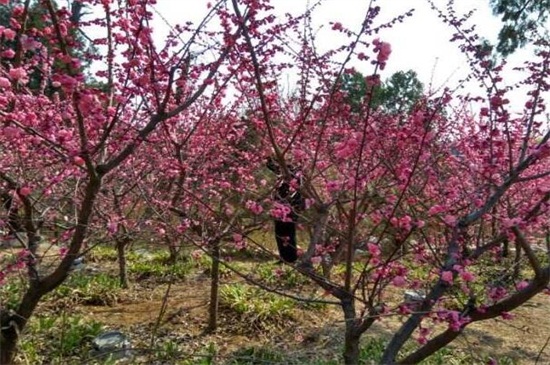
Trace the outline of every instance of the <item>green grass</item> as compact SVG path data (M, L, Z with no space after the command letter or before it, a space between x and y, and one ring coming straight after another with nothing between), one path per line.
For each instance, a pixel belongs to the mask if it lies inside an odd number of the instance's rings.
M92 275L82 272L77 272L70 275L68 279L60 286L52 292L49 296L55 299L69 299L71 302L86 305L111 305L117 302L119 293L121 289L119 283L118 277L102 273Z
M77 316L71 316L64 313L60 316L54 317L36 317L32 318L27 327L20 343L19 360L21 364L66 364L77 363L78 359L84 358L91 348L91 340L103 331L103 324Z
M258 265L255 271L263 283L272 287L287 288L287 289L294 288L308 284L309 282L308 278L287 266L268 263L263 263Z
M24 284L23 280L15 276L11 276L13 277L8 277L4 283L0 285L0 292L1 304L5 307L10 310L15 310L19 304L20 299L24 292Z
M288 298L261 290L262 289L245 284L236 283L224 285L220 288L220 307L234 313L242 323L246 323L250 327L254 327L260 329L264 329L272 325L277 325L292 318L293 312L296 306L294 301Z
M116 261L118 256L116 249L112 246L98 245L91 250L88 256L90 260L94 262L105 261Z
M285 358L284 354L276 350L266 347L248 347L239 350L233 353L231 357L225 364L230 365L236 365L269 364L273 363L278 364L294 364L288 361L291 359Z
M128 266L128 272L137 276L142 279L151 277L160 278L172 277L179 278L184 278L192 272L193 266L188 262L179 261L173 264L168 264L159 260L154 260L150 261L131 261Z

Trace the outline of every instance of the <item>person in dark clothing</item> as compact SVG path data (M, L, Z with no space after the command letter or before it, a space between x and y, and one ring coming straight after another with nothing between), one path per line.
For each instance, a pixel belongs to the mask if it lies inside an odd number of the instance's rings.
M304 201L299 189L301 182L301 178L295 169L291 166L287 166L291 174L291 180L295 179L299 182L296 190L291 189L290 182L283 178L279 167L271 157L267 163L267 167L279 176L279 182L275 192L275 200L289 207L290 211L283 220L277 219L274 220L275 236L279 253L282 261L290 263L294 263L298 257L297 252L296 223L298 219L298 213L303 209Z

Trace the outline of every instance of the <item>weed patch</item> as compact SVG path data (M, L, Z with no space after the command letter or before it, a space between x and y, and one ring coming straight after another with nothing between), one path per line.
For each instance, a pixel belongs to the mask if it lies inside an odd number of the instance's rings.
M253 329L262 331L273 326L285 325L292 322L293 318L293 312L295 308L295 301L272 293L266 292L260 289L249 285L236 283L238 284L233 284L225 285L220 288L220 308L226 312L230 316L235 318L237 323L244 324L245 329Z

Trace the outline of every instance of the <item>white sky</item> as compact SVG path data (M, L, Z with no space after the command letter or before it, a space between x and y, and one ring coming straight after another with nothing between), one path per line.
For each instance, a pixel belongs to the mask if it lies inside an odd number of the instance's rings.
M437 16L426 0L379 0L374 3L382 8L377 22L382 22L413 8L416 10L413 16L398 24L392 29L386 29L380 35L380 39L392 43L392 54L384 72L386 77L397 71L414 69L427 87L432 79L434 88L447 84L451 85L467 72L465 56L457 49L457 45L449 42L452 32ZM329 45L337 41L333 32L328 31L330 21L338 21L353 29L359 29L369 2L368 0L326 0L314 15L314 25L323 26L328 30L318 37ZM158 0L156 10L171 24L190 19L198 22L206 12L206 5L209 0ZM465 13L472 9L478 9L472 18L473 24L478 24L477 31L484 37L492 41L496 40L501 23L499 19L493 16L489 4L489 0L462 0L454 2L458 13ZM289 13L299 13L305 9L308 0L273 0L272 4L279 14ZM511 65L528 56L528 51L520 50L509 59ZM159 18L158 27L159 35L166 32L166 24ZM444 0L434 0L437 6L444 8L448 2Z
M391 29L384 29L379 35L380 39L392 44L392 53L386 68L382 73L383 80L396 71L413 69L417 73L427 89L435 90L444 85L453 88L468 72L466 58L458 49L457 44L448 42L452 35L452 30L442 22L431 8L427 0L378 0L373 3L381 7L381 13L375 23L380 24L413 8L415 9L415 14ZM325 0L322 6L317 9L313 17L314 28L324 26L318 35L319 47L339 45L342 40L347 41L330 30L329 22L338 21L353 30L359 31L369 0ZM156 10L162 17L157 16L153 24L155 35L160 42L168 32L168 24L173 25L187 21L192 21L197 25L207 12L207 2L216 0L157 0ZM500 20L492 15L488 0L459 0L454 3L459 14L474 9L478 9L471 19L471 24L477 24L477 32L483 37L495 42L501 25ZM307 0L272 0L271 4L275 7L277 13L281 15L288 12L298 14L306 8ZM509 58L509 70L530 55L530 50L519 50ZM433 0L441 9L446 6L447 0ZM362 65L358 70L368 75L371 70L361 69ZM505 78L518 79L508 72ZM524 104L523 99L518 106Z

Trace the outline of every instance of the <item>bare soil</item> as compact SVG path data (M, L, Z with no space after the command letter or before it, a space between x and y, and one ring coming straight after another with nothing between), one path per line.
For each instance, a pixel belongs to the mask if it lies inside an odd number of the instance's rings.
M211 334L204 333L208 316L209 279L204 275L198 276L172 284L167 295L167 284L159 285L153 282L138 283L132 288L121 293L118 303L112 306L79 306L73 309L103 323L110 328L120 330L129 335L137 348L151 348L153 331L157 342L168 339L179 344L181 350L190 356L204 354L206 349L213 344L217 350L217 359L221 362L236 351L253 346L266 346L302 358L340 359L343 331L342 313L337 306L319 310L297 310L298 314L288 322L260 332L250 328L247 323L240 323L231 314L221 309L219 330ZM512 320L497 319L470 325L452 345L454 351L463 352L479 357L486 355L499 357L506 356L515 360L517 364L550 364L550 346L546 346L550 336L550 296L540 295L515 312ZM388 337L401 324L401 318L391 317L373 326L364 337ZM147 355L136 358L133 363L147 363ZM166 312L159 318L165 296L166 300Z
M139 349L138 356L131 360L131 364L154 364L147 355L153 347L168 341L176 344L183 359L194 359L210 353L209 348L215 347L215 363L222 363L237 351L255 346L268 348L304 359L340 360L344 329L341 310L336 306L329 306L323 309L297 309L293 318L269 325L261 331L236 318L234 313L222 307L220 311L219 328L213 333L205 333L208 316L208 304L210 281L205 272L198 272L185 279L176 280L169 284L164 280L149 278L142 280L132 279L132 287L116 294L117 302L110 306L76 305L62 302L47 302L40 305L39 313L64 311L73 314L79 314L104 324L106 328L121 331L130 337L133 348ZM470 325L451 346L454 352L470 354L472 358L480 358L484 355L499 357L506 356L513 359L519 365L550 364L550 296L541 294L514 312L511 320L497 319ZM372 338L389 338L404 319L394 316L377 323L363 336L365 340ZM103 272L116 275L117 270L114 262L102 262L93 264ZM243 280L232 275L222 280L222 284Z

